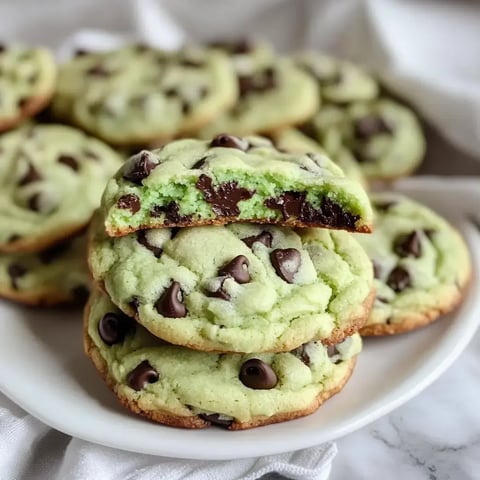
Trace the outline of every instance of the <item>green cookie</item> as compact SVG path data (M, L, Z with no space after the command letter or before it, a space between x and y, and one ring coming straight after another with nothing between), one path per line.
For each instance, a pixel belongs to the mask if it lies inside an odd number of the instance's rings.
M340 107L328 105L321 109L308 125L308 130L321 144L331 156L335 157L338 152L346 147L352 152L358 162L365 176L370 180L389 180L408 175L414 171L422 161L425 151L425 141L419 121L413 112L405 106L391 100L383 98L369 103L355 103L345 107Z
M169 342L198 350L234 352L288 351L310 340L322 340L325 344L337 343L363 325L369 313L372 300L373 275L370 261L354 237L347 232L308 228L295 230L268 225L238 224L177 229L144 230L122 237L108 237L104 232L101 217L97 217L92 228L89 257L90 268L96 282L106 290L114 303L157 336Z
M354 231L370 232L372 213L368 198L362 186L346 177L339 167L321 153L291 154L280 152L267 140L260 137L239 138L228 135L219 135L209 142L189 139L172 142L158 150L141 152L130 159L108 184L101 205L105 214L107 234L114 236L120 236L140 229L173 226L195 226L209 224L223 224L235 221L246 221L281 224L288 226L317 226Z
M14 127L26 119L36 114L47 105L54 92L57 70L53 56L48 50L41 48L29 48L18 46L0 45L0 132Z
M90 282L86 259L86 242L85 233L83 235L67 240L48 249L37 253L18 253L0 254L0 296L25 304L41 306L48 306L76 302L84 302L89 292Z
M53 125L27 125L0 136L0 221L2 225L0 232L0 252L29 252L42 250L84 228L100 202L100 198L108 179L121 164L121 160L114 151L100 141L86 135L82 132L66 126Z
M332 347L328 348L317 342L311 342L290 353L220 354L195 351L167 344L154 337L115 307L105 294L94 292L85 313L84 343L86 352L123 405L132 411L164 424L186 428L203 428L213 424L232 430L244 429L292 419L312 413L325 400L342 389L354 366L356 355L361 351L361 339L357 334Z
M370 236L358 235L357 238L373 261L375 275L376 301L367 325L361 329L361 335L375 335L396 334L415 329L434 321L442 314L450 312L464 297L471 275L471 265L468 251L463 240L459 234L449 223L427 207L400 195L389 193L372 194L372 199L376 212L375 231Z
M168 52L139 45L125 47L109 52L91 53L77 57L60 67L58 87L53 103L54 114L60 119L71 121L84 129L114 145L142 145L197 130L231 106L236 100L238 94L235 75L228 57L223 53L198 47L189 47L177 52Z

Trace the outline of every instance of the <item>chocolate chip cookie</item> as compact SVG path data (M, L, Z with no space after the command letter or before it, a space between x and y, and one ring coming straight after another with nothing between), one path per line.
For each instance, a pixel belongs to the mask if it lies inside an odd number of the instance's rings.
M297 129L292 128L272 133L270 137L272 141L278 149L294 153L301 153L316 152L327 155L323 147L316 141ZM331 157L334 162L341 168L347 177L361 184L366 188L367 184L366 180L357 162L351 153L346 147L337 149L335 157Z
M25 119L34 115L44 108L48 103L53 94L55 86L57 69L53 56L48 50L41 48L28 48L19 46L0 44L0 132L14 127L19 124Z
M121 164L121 160L113 150L98 140L87 136L80 131L66 126L52 125L26 125L0 136L0 221L2 225L0 232L0 252L29 252L42 250L82 229L89 221L94 211L100 203L100 198L108 179Z
M293 57L295 63L314 78L320 90L320 95L323 102L344 105L351 102L372 100L377 97L379 90L376 80L360 66L355 64L314 51L305 51L295 54Z
M419 122L415 114L405 106L392 100L384 98L370 102L355 103L345 107L326 105L309 123L306 127L310 133L315 137L333 158L338 151L346 147L352 152L364 174L369 180L390 180L409 175L418 167L422 160L425 152L425 139Z
M238 95L236 78L228 56L219 51L197 47L189 47L177 52L168 52L139 45L134 45L108 52L87 54L78 56L60 67L58 87L53 102L53 112L59 119L71 121L80 127L114 145L143 145L197 130L234 104Z
M375 207L376 217L374 234L368 236L360 235L356 236L372 260L374 268L376 293L376 300L367 325L361 329L361 335L383 335L400 333L418 328L428 324L443 314L450 312L463 299L471 274L471 265L468 251L460 235L449 223L427 207L405 197L389 193L378 193L371 196Z
M20 253L0 254L0 296L28 305L47 306L69 303L84 303L88 296L90 284L86 258L86 234L78 236L64 241L40 252L34 253Z
M251 53L243 53L240 59L238 55L233 55L233 60L236 67L238 86L240 96L233 108L219 116L212 122L200 130L197 134L200 138L209 138L223 132L229 132L236 135L247 135L255 133L268 133L283 128L302 123L312 117L319 107L319 94L316 83L307 73L295 66L291 60L274 58L268 59L267 55L261 55L255 50Z
M196 226L210 224L223 224L235 221L246 221L281 224L288 226L312 226L368 232L371 227L372 213L368 198L362 186L346 177L337 165L320 153L292 154L281 152L275 148L269 140L258 137L243 138L222 134L209 141L188 139L172 142L153 152L143 151L129 159L108 184L102 202L107 233L112 236L119 236L145 228Z
M203 428L214 425L231 430L239 430L293 419L312 413L327 399L342 389L353 371L356 355L361 351L361 339L357 334L332 347L327 347L318 342L310 342L289 353L218 354L194 351L162 342L116 308L105 294L94 292L85 311L84 342L85 350L108 385L127 409L163 424L186 428Z
M124 237L108 237L104 231L102 218L98 216L94 221L89 252L89 263L94 279L109 295L114 303L157 336L172 343L199 350L233 352L288 351L312 339L332 344L357 331L366 321L373 299L373 274L370 260L356 240L347 232L308 228L295 230L268 225L241 224L175 229L142 230Z

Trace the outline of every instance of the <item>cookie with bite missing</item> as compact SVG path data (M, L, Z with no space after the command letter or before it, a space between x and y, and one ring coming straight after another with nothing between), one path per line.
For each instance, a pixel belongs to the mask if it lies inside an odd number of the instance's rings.
M44 48L31 48L14 45L1 44L0 49L0 132L13 128L26 119L31 117L41 111L49 102L54 92L57 73L57 68L52 54Z
M307 133L321 143L324 148L333 158L344 148L348 148L356 159L363 173L368 180L392 180L409 175L419 166L423 159L425 152L426 144L420 123L414 112L404 105L386 98L382 98L369 102L358 102L345 106L327 105L318 112L308 124L303 127Z
M368 323L360 331L362 335L392 335L416 329L432 322L442 315L450 312L460 303L466 292L471 275L471 264L468 250L460 234L444 219L424 205L400 195L389 193L372 193L372 201L375 208L376 216L374 233L368 236L356 236L370 257L374 266L376 298Z
M119 236L147 228L197 226L211 224L225 224L235 221L265 223L304 227L311 226L367 232L371 229L372 213L368 198L362 186L344 175L341 169L322 153L297 154L281 152L268 140L260 137L243 138L222 134L209 141L189 139L174 141L157 150L142 151L128 160L107 185L102 201L107 235Z
M205 351L234 352L289 351L310 340L320 340L326 344L335 344L358 330L367 319L373 299L373 274L370 260L353 236L343 231L307 228L297 230L269 225L240 224L174 229L165 228L140 231L123 237L109 237L105 234L101 216L93 221L89 251L89 265L95 281L126 314L132 316L156 336L174 344Z
M86 135L81 131L62 125L37 125L29 124L0 135L0 220L2 227L0 231L0 252L24 252L41 251L83 229L89 221L94 211L98 207L102 193L109 178L122 163L120 157L109 147L102 142Z
M58 85L52 107L54 115L60 120L72 122L83 129L115 146L143 145L165 140L197 130L234 104L238 95L236 79L231 63L225 54L216 50L199 47L188 47L175 52L165 51L141 45L131 45L107 52L88 53L74 58L60 67Z
M106 295L95 290L85 310L84 331L84 348L97 369L123 405L130 411L166 425L185 428L203 428L214 425L231 430L240 430L289 420L311 414L327 399L342 389L352 372L356 357L361 349L361 340L358 333L329 348L318 342L306 343L294 351L282 353L220 354L195 351L162 342L115 307Z
M90 287L90 281L86 258L86 232L81 235L63 241L42 251L34 253L0 253L0 296L23 304L39 306L48 306L71 303L82 303L86 301Z

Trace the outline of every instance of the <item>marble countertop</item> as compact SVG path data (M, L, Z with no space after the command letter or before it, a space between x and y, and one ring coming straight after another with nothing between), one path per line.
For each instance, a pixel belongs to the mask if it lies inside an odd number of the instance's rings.
M334 461L330 480L377 480L480 480L480 329L467 348L457 360L441 377L418 396L385 417L337 441L339 453ZM434 131L428 130L429 149L421 174L480 175L480 162L458 152L445 142Z
M390 480L480 480L480 330L475 337L460 357L441 377L418 396L385 417L337 441L339 453L334 461L330 480L342 480L346 479L363 480L381 479Z

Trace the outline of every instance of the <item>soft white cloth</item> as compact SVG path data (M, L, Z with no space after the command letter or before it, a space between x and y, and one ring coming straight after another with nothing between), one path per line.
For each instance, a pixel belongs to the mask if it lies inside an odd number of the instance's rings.
M67 436L50 428L24 411L0 394L0 480L181 480L254 480L263 477L270 479L288 478L298 480L326 480L329 475L332 461L336 453L336 445L329 443L321 446L300 451L257 458L215 462L192 460L179 460L125 452L97 445Z
M408 100L455 145L480 158L480 3L476 0L270 0L204 0L197 2L185 0L79 0L72 2L61 0L23 0L20 9L18 2L0 2L0 34L2 38L45 44L56 47L80 26L94 30L100 29L143 40L169 48L174 48L185 40L202 40L216 38L236 38L250 36L269 39L283 51L304 47L320 48L363 63L382 76L388 87Z

